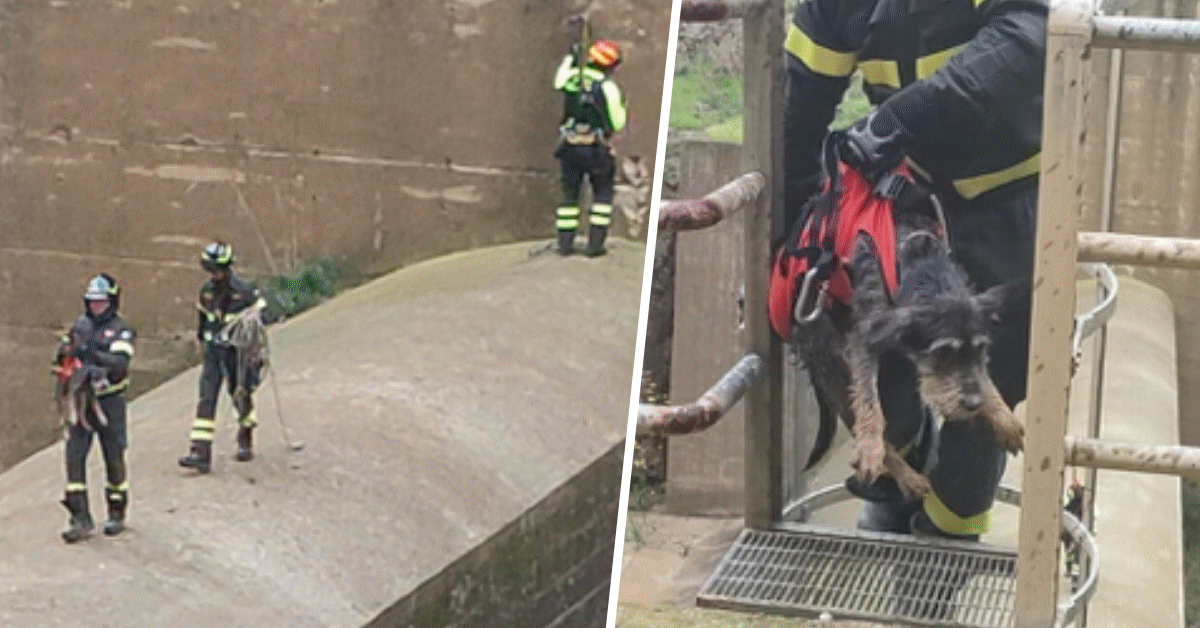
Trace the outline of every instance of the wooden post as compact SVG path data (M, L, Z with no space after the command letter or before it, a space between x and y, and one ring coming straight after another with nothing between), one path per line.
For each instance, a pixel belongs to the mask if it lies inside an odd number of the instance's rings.
M782 128L784 78L784 0L771 0L748 9L743 19L744 45L744 152L746 170L762 172L766 178L767 188L745 212L745 352L759 355L764 361L764 376L748 392L745 399L745 523L748 528L767 529L781 518L783 506L782 449L782 346L772 332L767 316L768 272L770 264L770 244L773 240L771 212L782 205Z
M1041 170L1036 240L1028 398L1026 409L1027 430L1022 490L1016 596L1015 628L1050 628L1056 622L1064 459L1063 442L1067 426L1072 353L1071 342L1075 297L1075 275L1079 214L1084 193L1084 148L1090 66L1089 45L1092 5L1086 0L1062 0L1054 5L1049 18Z

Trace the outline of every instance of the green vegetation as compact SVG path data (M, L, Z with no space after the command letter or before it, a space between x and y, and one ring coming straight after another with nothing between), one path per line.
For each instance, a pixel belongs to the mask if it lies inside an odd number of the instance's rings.
M682 57L677 60L672 90L669 126L672 130L698 133L708 140L740 142L742 137L743 107L742 76L737 73L717 68L703 54L690 58ZM831 126L837 129L843 128L870 112L871 107L863 91L860 76L855 74Z
M346 275L345 268L335 259L327 256L304 264L292 274L260 278L258 284L267 303L269 311L278 316L290 317L314 306L333 296L342 288Z

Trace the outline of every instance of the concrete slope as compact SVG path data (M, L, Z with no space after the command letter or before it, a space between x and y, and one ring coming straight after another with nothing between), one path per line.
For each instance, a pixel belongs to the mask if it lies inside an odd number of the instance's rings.
M271 330L278 389L289 430L307 445L301 453L287 452L269 383L260 390L259 459L245 465L230 460L234 430L226 398L219 413L214 473L191 478L174 464L183 452L195 403L197 371L189 371L130 404L131 530L114 540L100 536L70 547L57 539L66 513L57 503L63 484L61 444L43 450L0 477L0 624L7 627L88 626L154 627L169 626L358 626L506 523L623 438L628 409L644 246L617 240L605 259L532 255L530 242L440 258L399 271L357 289ZM93 452L89 473L94 513L102 517L100 454Z

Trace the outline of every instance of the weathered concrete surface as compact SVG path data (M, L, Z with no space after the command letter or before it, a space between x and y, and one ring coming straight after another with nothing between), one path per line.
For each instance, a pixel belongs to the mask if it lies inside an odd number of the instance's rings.
M48 413L46 363L58 328L77 316L80 290L90 275L109 270L127 287L124 312L142 335L141 368L158 364L194 323L192 304L202 276L194 262L202 243L219 236L232 242L248 275L288 271L298 261L331 254L369 276L448 252L551 235L559 190L557 163L552 156L562 104L549 79L574 36L563 19L589 8L595 35L618 40L627 58L616 75L630 102L630 124L619 141L619 152L654 159L671 5L660 0L550 1L440 0L432 3L391 0L152 0L100 2L0 0L0 303L0 352L7 356L5 377L0 379L0 470L30 453L29 442L47 442L55 430Z
M270 384L260 390L259 458L248 465L231 461L233 429L225 400L219 413L214 474L185 478L174 459L183 452L195 400L196 370L187 372L131 403L131 530L123 536L66 547L57 537L65 512L56 503L63 485L61 446L41 451L0 476L0 626L78 626L81 621L129 628L173 626L359 626L509 522L610 449L625 435L644 251L640 244L617 240L605 259L528 255L535 243L520 243L437 259L392 273L271 330L283 414L293 435L308 445L301 453L288 453L282 441ZM101 513L99 454L93 453L90 473L94 511Z

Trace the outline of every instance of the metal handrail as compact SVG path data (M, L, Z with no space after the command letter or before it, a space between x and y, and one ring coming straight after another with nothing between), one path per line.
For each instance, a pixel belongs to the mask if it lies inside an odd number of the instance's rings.
M766 187L765 177L758 171L744 174L705 196L699 199L664 201L660 204L658 224L659 229L678 231L703 229L714 225L744 208L756 200Z
M748 388L761 374L763 362L759 356L751 354L744 357L695 402L684 405L667 406L650 404L640 404L636 427L638 434L677 435L696 433L706 429L721 419L743 396Z
M1160 18L1096 15L1093 19L1093 31L1092 42L1095 47L1110 48L1200 53L1200 21L1174 18Z

